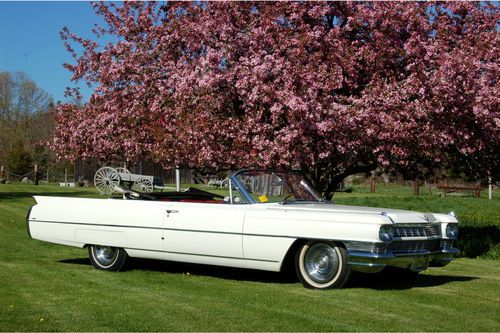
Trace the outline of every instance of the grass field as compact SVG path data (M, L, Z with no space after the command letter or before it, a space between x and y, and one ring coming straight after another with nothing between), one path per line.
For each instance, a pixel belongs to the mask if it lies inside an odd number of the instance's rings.
M372 276L358 275L345 290L316 291L304 289L296 280L275 273L145 260L133 260L125 272L113 273L98 271L92 268L84 250L30 240L26 232L25 217L28 207L34 203L30 197L36 193L90 197L98 196L93 189L66 189L53 186L0 185L0 331L500 331L500 260L460 258L444 268L432 268L425 272L412 284L383 275ZM472 230L499 230L500 193L495 193L495 200L489 201L483 198L459 197L440 198L426 194L416 198L411 195L410 189L388 186L379 188L376 194L371 194L361 187L356 187L354 192L337 194L334 199L339 203L391 207L440 212L455 211L461 220L461 227ZM498 237L491 233L480 237L490 236L491 247L480 253L484 258L495 257L491 252L498 246Z

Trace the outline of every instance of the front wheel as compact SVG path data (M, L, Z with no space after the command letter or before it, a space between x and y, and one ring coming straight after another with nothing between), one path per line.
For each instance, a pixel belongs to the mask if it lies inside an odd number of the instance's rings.
M126 252L122 249L108 246L94 245L90 245L88 248L89 253L89 257L92 264L96 269L114 271L118 271L122 269L124 265L127 258Z
M347 263L347 257L345 249L333 243L325 241L310 241L300 247L296 254L295 263L297 274L300 280L305 287L319 289L342 288L349 278L351 270Z

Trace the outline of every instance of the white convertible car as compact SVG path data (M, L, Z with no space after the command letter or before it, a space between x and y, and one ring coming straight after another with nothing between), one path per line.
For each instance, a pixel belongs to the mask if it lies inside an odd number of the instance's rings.
M98 269L115 271L121 269L128 257L156 259L274 271L281 271L286 263L293 262L298 276L305 287L322 289L342 287L349 278L351 270L366 272L378 272L388 265L419 273L431 266L442 266L448 264L460 250L453 247L458 233L458 222L453 214L422 213L400 210L336 205L324 200L299 173L269 170L243 170L233 173L227 180L227 195L223 196L193 188L180 192L138 193L122 189L123 199L100 199L35 196L36 204L29 211L27 221L29 234L33 239L82 248L87 247L91 263Z

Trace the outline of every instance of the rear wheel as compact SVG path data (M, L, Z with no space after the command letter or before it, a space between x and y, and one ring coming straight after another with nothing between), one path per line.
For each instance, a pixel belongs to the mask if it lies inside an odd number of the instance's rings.
M347 257L345 249L333 243L325 241L310 241L300 247L296 254L295 263L297 274L300 280L305 287L319 289L342 288L350 277L350 268L347 263Z
M127 258L126 252L122 249L114 247L97 245L92 245L88 247L89 255L90 260L92 264L96 269L114 271L118 271L122 269L124 265Z

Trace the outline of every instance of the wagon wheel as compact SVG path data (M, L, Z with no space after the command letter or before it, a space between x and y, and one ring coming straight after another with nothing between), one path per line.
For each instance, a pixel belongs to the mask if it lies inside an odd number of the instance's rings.
M143 178L136 180L132 186L132 190L139 192L144 192L148 193L153 191L154 187L152 182L148 179L146 178Z
M114 169L119 173L130 174L132 173L127 169L124 167L119 167L117 168Z
M119 186L120 182L120 178L118 172L114 168L108 167L101 167L96 173L94 177L94 184L97 189L101 194L105 194L110 195L115 191L115 187Z

